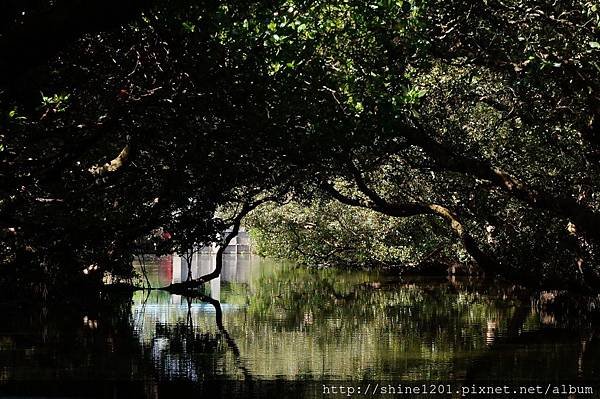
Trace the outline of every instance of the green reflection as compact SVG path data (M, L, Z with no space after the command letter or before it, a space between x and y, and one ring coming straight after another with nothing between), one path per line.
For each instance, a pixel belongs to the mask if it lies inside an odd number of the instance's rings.
M541 330L542 340L546 333L542 321L528 300L515 287L490 286L477 281L436 279L402 281L380 272L306 269L282 262L252 258L243 267L249 268L245 281L221 281L220 299L224 314L224 323L230 336L234 339L244 364L251 375L262 379L396 379L405 381L462 379L474 377L483 378L473 371L472 364L486 360L497 345L506 347L513 336ZM214 311L209 305L162 293L153 292L145 303L159 306L161 314L152 316L146 309L142 336L147 340L157 336L150 326L174 326L186 324L192 332L208 334L219 341L219 331L214 325ZM218 368L210 370L215 375L231 378L239 378L240 369L224 349L216 355ZM139 291L134 298L134 314L139 311L145 294ZM503 372L489 375L507 377L514 369L511 364L503 364ZM576 374L574 369L561 371L570 377ZM179 338L163 334L161 338L170 340ZM549 367L546 376L556 376ZM559 352L549 347L538 350ZM169 368L168 362L161 361L162 367ZM197 355L186 353L191 360Z
M595 382L600 381L600 330L590 305L561 307L557 300L544 307L544 300L557 298L557 293L541 293L531 296L515 287L473 280L421 279L404 280L379 272L308 269L253 257L233 257L217 286L208 286L194 298L171 295L163 291L137 291L131 296L118 297L107 292L99 305L79 304L60 309L24 308L16 304L0 304L0 396L47 396L49 389L57 396L88 397L107 386L120 392L122 397L144 397L167 391L163 398L205 393L216 388L226 397L266 397L265 390L277 396L322 396L314 387L327 381L443 382L462 384L493 382L512 384L534 383ZM170 281L168 260L148 261L149 281L166 285ZM298 382L315 382L308 391L296 390ZM208 298L209 294L218 294L219 300Z

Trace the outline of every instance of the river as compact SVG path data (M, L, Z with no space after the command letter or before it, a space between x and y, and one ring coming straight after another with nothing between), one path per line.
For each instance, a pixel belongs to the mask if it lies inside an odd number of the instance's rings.
M206 287L199 298L188 298L161 291L140 291L127 295L104 294L107 305L75 305L62 309L21 307L17 302L0 304L0 395L14 397L178 397L211 393L216 397L325 397L331 386L362 388L434 385L453 392L443 397L458 397L462 387L508 385L512 387L531 386L597 386L600 379L600 339L598 319L588 311L594 304L558 306L553 292L531 294L513 286L466 278L400 278L393 273L302 268L289 263L240 254L229 255L221 278ZM179 271L174 270L171 256L145 262L150 283L155 287L168 285ZM197 268L210 267L209 257L198 257Z

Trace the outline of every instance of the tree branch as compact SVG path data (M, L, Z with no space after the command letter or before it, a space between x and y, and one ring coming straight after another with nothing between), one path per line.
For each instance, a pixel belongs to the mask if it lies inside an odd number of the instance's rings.
M555 215L572 220L589 237L600 242L600 214L591 210L585 206L580 204L573 198L557 196L543 190L530 187L525 183L502 169L487 162L455 153L443 145L430 138L422 128L405 127L400 134L413 144L422 148L441 166L448 170L490 181L494 187L499 188L512 197L521 200L533 208L551 211Z

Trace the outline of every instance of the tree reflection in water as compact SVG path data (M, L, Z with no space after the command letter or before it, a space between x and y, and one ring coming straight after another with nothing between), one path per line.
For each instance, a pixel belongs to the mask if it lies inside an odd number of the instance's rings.
M105 294L100 302L44 310L34 306L24 307L14 302L3 304L0 314L0 394L16 396L87 396L168 397L217 391L217 395L233 397L308 396L322 397L318 389L324 381L387 381L391 382L442 381L461 383L499 382L511 384L600 380L598 320L594 319L593 304L556 293L531 294L514 287L474 280L418 279L402 281L384 274L358 271L312 270L264 261L251 262L243 279L221 280L220 301L210 297L208 292L199 292L193 297L182 297L158 291L138 291L132 295Z

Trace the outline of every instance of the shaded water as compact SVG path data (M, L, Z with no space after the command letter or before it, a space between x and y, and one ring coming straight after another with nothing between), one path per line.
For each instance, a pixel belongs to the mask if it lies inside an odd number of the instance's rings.
M15 396L171 397L215 391L224 396L323 396L323 384L338 382L358 386L363 382L452 384L453 389L465 384L575 384L596 386L600 378L600 336L597 322L587 314L538 306L540 294L533 299L513 287L465 279L428 278L404 280L378 272L326 270L312 270L246 255L229 255L221 278L204 288L204 297L191 299L158 291L139 291L126 298L106 297L108 305L76 306L66 309L21 309L15 304L3 304L0 315L0 394ZM162 287L188 273L169 257L146 262L150 284ZM211 269L210 258L204 255L191 261L194 276ZM540 295L547 302L553 294Z

